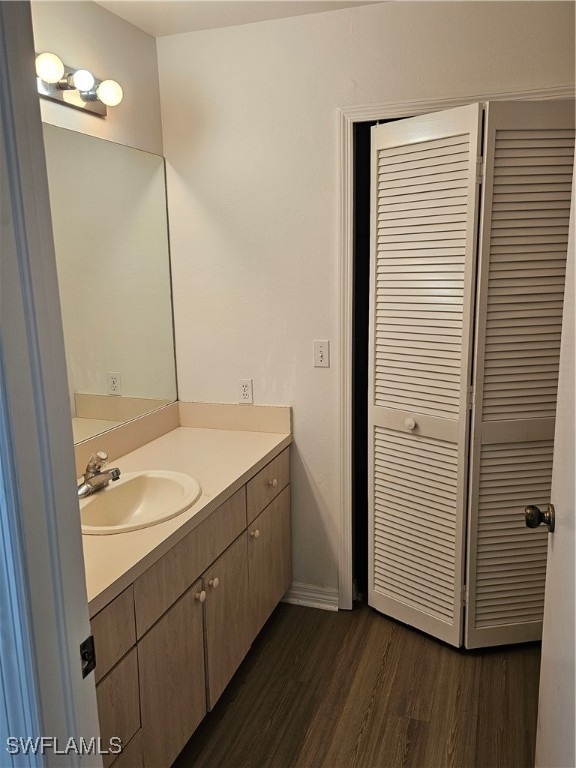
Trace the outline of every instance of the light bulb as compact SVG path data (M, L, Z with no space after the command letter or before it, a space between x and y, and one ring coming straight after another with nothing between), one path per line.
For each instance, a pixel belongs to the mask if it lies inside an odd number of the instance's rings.
M59 82L64 75L65 68L61 59L55 54L46 52L38 55L35 62L37 76L44 82L52 84Z
M93 75L87 70L83 69L80 69L73 73L71 79L74 87L82 92L88 92L94 87L95 79Z
M108 79L110 80L105 80L100 83L97 88L97 97L106 105L112 107L117 105L123 100L123 91L120 85L116 81Z

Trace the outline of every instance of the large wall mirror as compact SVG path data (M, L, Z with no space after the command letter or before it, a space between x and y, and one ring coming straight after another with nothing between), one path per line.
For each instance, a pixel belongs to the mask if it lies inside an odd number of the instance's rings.
M176 400L176 384L164 160L158 156L72 131L44 124L44 135L71 404L75 443Z

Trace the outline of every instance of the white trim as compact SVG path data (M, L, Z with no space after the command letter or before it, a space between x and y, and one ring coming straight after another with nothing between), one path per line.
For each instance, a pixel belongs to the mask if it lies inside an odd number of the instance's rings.
M536 100L574 98L574 84L566 84L547 88L521 91L475 94L458 97L430 100L416 100L400 102L389 102L343 107L338 110L339 130L339 288L340 302L339 311L340 365L339 398L340 407L339 426L340 527L338 573L339 589L339 608L352 609L352 456L351 452L352 434L352 308L353 270L353 140L354 123L411 116L487 100Z
M293 582L281 602L332 611L338 611L338 589L322 587L298 582Z
M1 457L11 465L3 480L10 484L6 515L18 522L22 546L12 548L13 557L20 560L26 584L26 599L20 610L26 611L36 691L40 733L11 733L23 737L45 736L57 738L60 748L70 738L99 736L94 676L82 677L79 644L90 632L77 496L64 347L39 103L32 84L34 77L34 50L30 2L0 3L0 58L4 80L0 95L1 140L5 147L5 186L1 194L7 215L3 219L0 295L0 315L3 415L1 426L10 449ZM50 749L41 762L47 766L102 765L99 756L55 755Z

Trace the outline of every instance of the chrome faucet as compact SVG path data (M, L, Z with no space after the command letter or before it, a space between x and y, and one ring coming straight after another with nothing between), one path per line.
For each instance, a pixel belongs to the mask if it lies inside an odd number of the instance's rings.
M110 481L115 481L119 479L121 473L119 468L113 468L103 471L108 459L108 455L103 451L98 451L90 457L81 483L77 490L79 498L84 498L106 487Z

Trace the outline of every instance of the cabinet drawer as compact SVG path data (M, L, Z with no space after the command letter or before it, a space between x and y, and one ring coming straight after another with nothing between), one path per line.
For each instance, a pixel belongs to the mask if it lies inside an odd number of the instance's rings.
M136 642L133 587L132 585L91 619L91 630L94 637L96 656L95 681L98 682L128 651Z
M258 473L247 485L247 521L249 525L257 516L289 482L289 449L287 448Z
M136 647L96 686L96 692L102 744L108 749L109 741L112 736L120 738L123 744L127 744L140 727L140 709L137 656ZM118 756L114 754L103 755L103 762L104 768L108 768Z
M202 523L192 531L140 577L134 582L134 593L136 624L136 631L138 640L194 582L202 573L240 534L246 527L246 502L245 489L242 488L223 504Z

